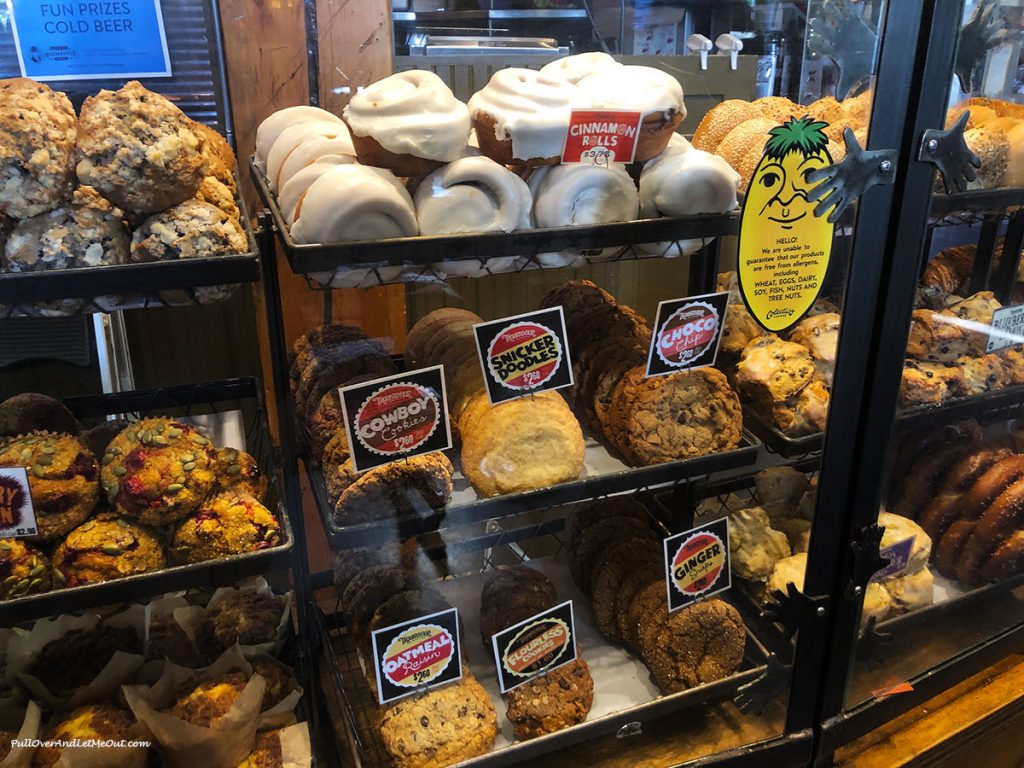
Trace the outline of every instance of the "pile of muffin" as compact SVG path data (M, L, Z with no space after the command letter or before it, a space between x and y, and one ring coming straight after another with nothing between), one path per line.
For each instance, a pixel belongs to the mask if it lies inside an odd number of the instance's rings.
M275 726L263 729L237 751L245 757L238 768L284 768L279 715L290 715L300 689L294 670L271 654L279 644L279 631L287 605L285 598L244 586L201 608L192 633L181 626L172 611L149 606L146 627L114 616L87 622L44 643L16 669L10 668L10 655L4 647L0 656L8 662L3 676L15 686L4 692L6 701L28 710L28 702L41 688L47 697L41 708L49 710L47 727L26 737L48 740L91 739L118 740L135 738L155 742L153 746L167 757L182 748L169 729L160 729L156 738L143 722L150 714L118 699L122 684L132 684L143 661L152 666L165 662L190 670L157 713L207 730L215 738L235 740L244 737L236 722L226 716L255 674L266 682L261 702L253 717L265 712ZM38 768L49 768L71 759L59 742L30 748L18 747L18 757ZM103 765L138 765L146 761L148 747L111 748ZM0 731L0 760L9 757L16 734ZM225 666L225 655L245 660L226 673L214 669ZM94 683L101 674L109 681L105 686ZM140 664L125 663L136 657Z
M573 363L575 385L571 391L572 402L578 417L609 444L629 466L643 466L730 450L740 445L743 419L739 400L723 373L711 367L644 378L652 331L646 319L588 280L575 280L551 290L542 300L541 307L563 306Z
M686 114L681 86L675 76L649 67L621 65L602 52L559 58L537 71L519 68L500 69L465 105L434 72L416 70L398 72L354 94L340 117L305 105L283 109L267 117L259 127L255 157L296 243L329 243L470 232L512 231L540 227L588 226L645 218L727 212L736 208L738 176L722 158L694 148L675 131ZM573 109L636 110L642 117L634 165L560 164ZM380 267L313 274L314 279L334 287L350 287L436 276L472 276L523 269L526 265L559 266L614 257L622 248L437 263L428 268ZM683 252L673 245L651 244L652 253ZM686 252L700 247L700 240L685 244Z
M573 578L592 606L596 626L607 638L638 654L650 671L652 679L664 694L674 693L727 677L738 670L744 658L746 635L742 618L733 606L713 597L669 614L668 610L662 541L651 528L646 508L632 496L613 496L574 505L566 519L567 547Z
M171 418L145 418L136 422L108 421L83 432L74 416L60 402L36 393L24 393L0 403L0 467L25 467L39 534L33 537L0 540L0 600L158 571L170 565L197 563L270 548L284 543L285 535L275 515L262 504L268 483L253 456L233 448L216 448L196 426Z
M235 158L226 140L213 129L189 119L172 103L133 80L114 93L104 90L86 100L77 116L66 96L30 79L16 78L0 82L0 272L29 272L238 254L248 251L248 240L241 225L236 201ZM188 292L176 290L160 292L160 299L166 303L221 300L231 292L226 286L211 286ZM71 299L39 305L43 314L70 314L82 309L83 300ZM125 299L108 295L93 300L100 309L114 309Z

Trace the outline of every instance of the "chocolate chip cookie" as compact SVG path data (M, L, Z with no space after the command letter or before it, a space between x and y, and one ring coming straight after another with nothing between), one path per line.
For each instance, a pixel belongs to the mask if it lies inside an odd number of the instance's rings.
M551 733L585 721L593 703L593 681L586 663L581 657L547 673L533 678L508 693L506 713L517 739L524 740Z

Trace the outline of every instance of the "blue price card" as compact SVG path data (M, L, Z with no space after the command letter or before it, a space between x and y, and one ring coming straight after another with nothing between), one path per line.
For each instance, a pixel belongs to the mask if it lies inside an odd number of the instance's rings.
M39 81L153 77L168 77L172 75L160 0L77 0L66 2L39 0L6 0L10 7L15 39L22 75Z

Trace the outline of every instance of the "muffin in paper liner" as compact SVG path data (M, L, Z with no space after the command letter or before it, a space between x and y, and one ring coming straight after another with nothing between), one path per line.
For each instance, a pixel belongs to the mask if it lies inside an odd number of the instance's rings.
M8 645L6 678L11 684L27 691L33 699L60 714L93 702L113 699L124 682L135 679L144 662L144 656L116 650L106 665L86 684L58 694L50 691L43 682L28 672L36 656L52 641L58 640L74 630L92 630L100 626L100 617L95 615L78 616L62 615L57 618L37 621L29 631L17 630ZM141 642L145 635L145 617L144 606L136 605L119 614L106 618L102 626L132 628Z
M199 672L168 663L161 678L152 686L126 685L121 688L132 714L153 733L154 745L160 752L168 768L236 768L252 751L261 715L260 710L267 682L258 674L252 676L228 711L210 727L194 725L170 714L170 710L182 689L187 685L194 685L240 671L247 676L253 672L251 666L236 649L230 649L209 667Z
M33 759L34 768L42 766L57 768L146 768L149 762L149 746L151 738L144 726L134 721L127 729L110 732L98 731L91 727L83 731L81 724L74 724L74 719L85 714L89 710L96 710L109 705L92 704L68 714L69 719L51 718L50 726L42 732L42 739L113 739L140 742L136 745L120 747L110 746L64 746L59 749L37 749ZM131 713L116 704L113 708L125 717L131 717ZM90 719L89 726L94 724Z
M146 635L144 645L144 654L148 660L167 660L178 665L194 668L201 666L202 660L196 646L193 628L197 620L194 616L202 617L204 610L201 606L191 605L180 593L171 595L152 601L146 605Z
M258 733L253 751L244 761L239 764L237 768L260 768L268 764L267 760L273 757L277 757L282 768L309 768L312 764L312 750L308 727L305 721L274 730Z
M0 711L0 732L14 734L13 738L20 740L33 740L38 738L41 730L41 708L33 701L29 701L22 709L20 713ZM11 748L0 761L0 768L30 768L35 751L33 747L13 747L9 744L0 744L0 755L4 755L4 748Z

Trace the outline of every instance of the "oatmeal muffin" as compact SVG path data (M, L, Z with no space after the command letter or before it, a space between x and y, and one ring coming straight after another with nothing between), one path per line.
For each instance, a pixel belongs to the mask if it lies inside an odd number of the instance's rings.
M193 128L191 122L178 108L165 98L148 90L135 80L115 92L104 90L85 100L81 111L76 170L79 182L92 186L121 209L137 213L151 213L163 210L193 197L205 174L202 153L202 139Z
M391 757L395 768L439 768L490 752L493 747L497 732L496 713L488 695L481 685L471 676L466 673L460 681L429 691L423 695L405 698L386 707L381 714L380 733L385 749Z
M39 538L50 540L61 537L86 520L97 504L99 497L99 467L95 457L86 449L76 437L39 431L19 436L0 446L0 466L27 468Z
M81 629L73 630L49 642L40 649L30 661L27 672L40 680L49 692L56 696L68 693L89 683L105 668L116 653L138 654L142 652L142 641L132 627L98 626L92 629Z
M248 659L252 668L253 674L258 674L263 677L266 682L266 686L262 704L262 710L267 710L279 704L295 687L295 680L291 668L266 654Z
M195 685L191 685L181 692L170 710L171 715L194 725L205 727L214 727L220 719L226 715L242 693L248 681L245 674L241 672L235 672Z
M131 261L136 262L147 262L220 256L244 253L247 249L248 243L244 233L237 221L213 205L195 200L189 200L149 217L133 232L131 247Z
M74 415L59 401L44 394L28 392L12 396L0 403L0 439L27 433L37 430L74 435L78 433L79 427Z
M70 198L74 181L73 156L78 130L78 124L72 105L63 93L53 91L47 85L24 78L0 80L0 214L16 219L29 218L61 205Z
M533 678L508 693L506 715L512 724L516 739L525 740L563 729L585 721L593 702L593 681L586 663L582 658L578 658L545 674Z
M43 552L23 539L9 538L0 540L0 600L47 592L53 588L53 578L50 562Z
M236 643L245 646L276 642L285 602L283 597L253 592L238 592L224 599L208 610L196 637L197 646L212 660Z
M250 495L237 493L224 493L211 498L195 513L180 522L174 534L169 551L172 562L179 564L200 562L270 548L283 543L284 535L278 522L272 512Z
M127 263L129 251L129 237L123 221L111 212L106 212L95 206L70 204L18 222L7 239L4 253L5 269L11 272L29 272Z
M247 453L234 448L223 448L216 451L216 479L212 494L229 492L249 494L262 502L266 496L268 481L254 457Z
M71 587L86 584L108 581L163 569L166 565L163 542L158 532L146 526L131 522L123 518L90 520L69 533L65 540L59 544L54 553L54 569L62 575L57 580L63 580Z
M196 510L211 492L216 480L216 452L209 440L193 425L167 418L147 418L132 424L111 441L102 459L101 482L108 502L118 514L148 525L163 525L177 521Z
M46 731L44 738L52 743L74 739L86 740L90 739L119 740L125 738L135 725L135 721L130 712L112 704L91 704L74 710L69 716ZM41 746L33 757L32 768L54 768L61 760L61 746Z

